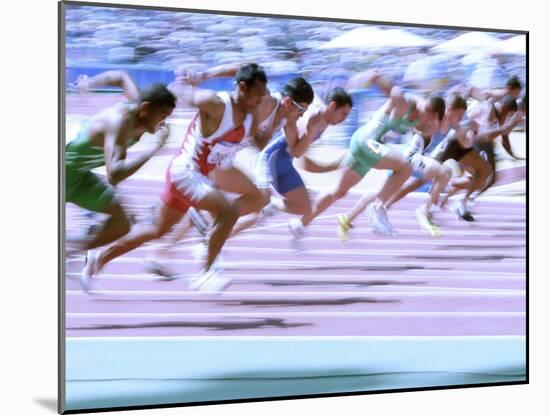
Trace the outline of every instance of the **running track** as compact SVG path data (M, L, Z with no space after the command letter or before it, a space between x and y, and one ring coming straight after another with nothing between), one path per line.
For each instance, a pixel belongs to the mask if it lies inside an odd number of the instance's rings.
M178 273L178 278L167 282L145 272L141 262L159 244L155 241L110 263L97 279L102 288L92 295L81 293L78 282L83 258L77 258L67 264L66 295L67 375L67 401L69 409L289 395L525 380L526 296L526 209L522 198L487 198L476 205L476 223L461 222L447 211L435 215L445 235L435 240L419 228L413 211L425 195L412 194L394 207L389 216L400 236L388 239L370 233L365 216L358 220L349 242L341 242L336 235L336 215L349 209L359 196L351 193L314 222L303 241L302 250L297 252L291 243L286 225L288 216L281 214L229 241L224 250L225 275L234 281L223 294L192 292L187 288L189 279L201 269L191 252L198 240L192 232L166 263ZM162 183L129 178L119 189L127 210L141 219L147 218L151 205L157 202ZM75 207L67 206L67 232L82 232L89 223Z

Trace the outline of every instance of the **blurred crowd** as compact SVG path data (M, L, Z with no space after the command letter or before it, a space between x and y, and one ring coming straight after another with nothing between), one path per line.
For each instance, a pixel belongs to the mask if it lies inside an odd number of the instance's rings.
M296 19L243 16L69 5L66 14L66 61L69 84L78 74L116 68L132 71L137 83L170 82L173 78L173 71L180 66L197 71L225 63L256 62L264 67L269 77L269 88L276 91L291 76L304 76L321 96L329 87L342 84L353 74L374 67L383 69L385 75L405 88L420 92L443 92L459 83L472 84L481 88L495 88L503 86L509 77L515 74L525 86L526 53L524 36L510 33L454 30L449 29L349 23ZM335 131L328 133L336 140L347 137L373 105L378 106L382 97L375 91L354 94L357 105L349 120ZM224 89L224 84L213 84L208 87Z
M502 85L511 74L525 81L525 54L517 51L502 53L499 46L515 35L507 33L470 32L447 29L369 25L308 20L254 17L116 8L69 6L67 10L66 43L67 66L118 66L128 69L134 68L171 71L181 65L197 70L220 64L247 61L254 61L262 64L270 75L301 73L313 82L339 76L346 77L367 67L383 67L389 77L413 84L421 79L435 78L444 86L472 78L479 83ZM470 33L470 42L445 48L443 44ZM488 69L480 72L480 66ZM485 88L492 85L478 85Z

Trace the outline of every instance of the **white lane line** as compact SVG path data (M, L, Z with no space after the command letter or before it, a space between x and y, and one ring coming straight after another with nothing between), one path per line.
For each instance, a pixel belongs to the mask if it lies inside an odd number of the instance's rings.
M185 317L195 318L208 317L269 318L276 316L287 317L337 317L339 318L358 317L448 317L452 318L471 317L504 318L513 317L525 317L526 312L491 312L482 311L478 312L271 312L267 313L247 312L232 313L228 312L222 313L218 312L208 313L107 313L67 313L66 317L85 318L124 318L147 317L153 318L164 317L176 317L180 318Z
M236 280L262 283L268 281L292 281L296 280L305 281L323 282L344 281L349 284L376 281L398 280L397 282L412 280L414 283L420 279L441 281L442 275L406 274L381 274L377 275L353 274L330 274L314 275L299 273L269 274L257 275L233 273L226 271L223 275ZM525 275L510 273L491 273L495 275L468 275L461 271L454 271L459 275L453 276L446 272L445 273L446 282L449 282L449 277L454 280L460 281L497 280L514 280L525 281ZM99 280L135 280L157 282L169 282L162 277L145 273L141 274L103 273L93 277ZM190 279L193 275L185 274L178 274L173 277L175 279ZM80 278L80 272L69 272L66 277L73 278Z
M524 297L526 293L525 290L488 290L479 291L454 291L450 290L442 291L383 291L361 292L337 291L325 292L327 291L310 291L296 292L280 291L276 292L270 291L228 291L220 293L215 293L183 290L165 291L132 291L120 290L98 291L93 292L94 296L89 298L111 297L118 296L140 297L175 296L173 297L184 296L196 297L203 296L210 296L212 300L221 300L233 298L247 298L264 297L276 299L284 297L312 297L321 299L326 298L331 298L352 297L356 298L387 297L403 296L408 297L442 297L446 296L451 297L467 297L471 296L482 297ZM67 290L66 294L70 296L88 296L88 294L78 290Z
M291 270L296 272L301 271L310 271L310 272L341 269L344 276L347 269L355 270L364 268L366 272L374 272L387 270L391 271L392 267L403 268L403 272L408 271L403 267L419 267L424 266L427 271L439 270L444 274L448 267L458 267L464 272L482 272L486 269L496 271L500 270L509 271L511 266L517 266L516 274L526 273L526 264L524 260L513 263L509 261L485 261L467 262L458 260L453 261L448 258L427 260L425 259L417 260L413 258L404 258L401 262L381 261L350 261L324 260L320 259L313 261L293 261L272 259L261 261L242 260L238 261L223 260L223 268L228 272L232 270L247 271L284 271ZM163 264L190 266L189 272L194 274L199 271L197 267L201 262L193 259L164 259ZM141 264L143 259L134 257L122 257L117 259L116 264ZM382 268L377 271L373 268Z

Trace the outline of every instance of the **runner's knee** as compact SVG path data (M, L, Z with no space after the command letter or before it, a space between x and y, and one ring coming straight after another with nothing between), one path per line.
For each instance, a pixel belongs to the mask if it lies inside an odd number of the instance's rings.
M444 165L440 165L438 173L438 177L439 177L441 181L445 181L446 182L450 180L452 176L452 171L449 167Z
M486 179L492 174L492 170L491 166L487 163L483 163L478 170L478 172L479 176L485 180Z
M404 160L402 160L395 171L396 174L400 174L399 173L411 176L413 169L412 165L408 162Z
M343 188L339 188L332 194L333 200L337 200L343 198L348 192L348 190Z
M127 234L130 231L131 225L130 219L128 217L120 206L116 206L112 211L111 220L114 222L120 236Z

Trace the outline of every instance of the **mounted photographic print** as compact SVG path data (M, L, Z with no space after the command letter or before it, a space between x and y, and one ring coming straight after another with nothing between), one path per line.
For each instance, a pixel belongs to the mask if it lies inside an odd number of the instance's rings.
M528 32L320 18L74 2L59 2L60 301L59 412L68 413L164 407L527 383L527 58Z

